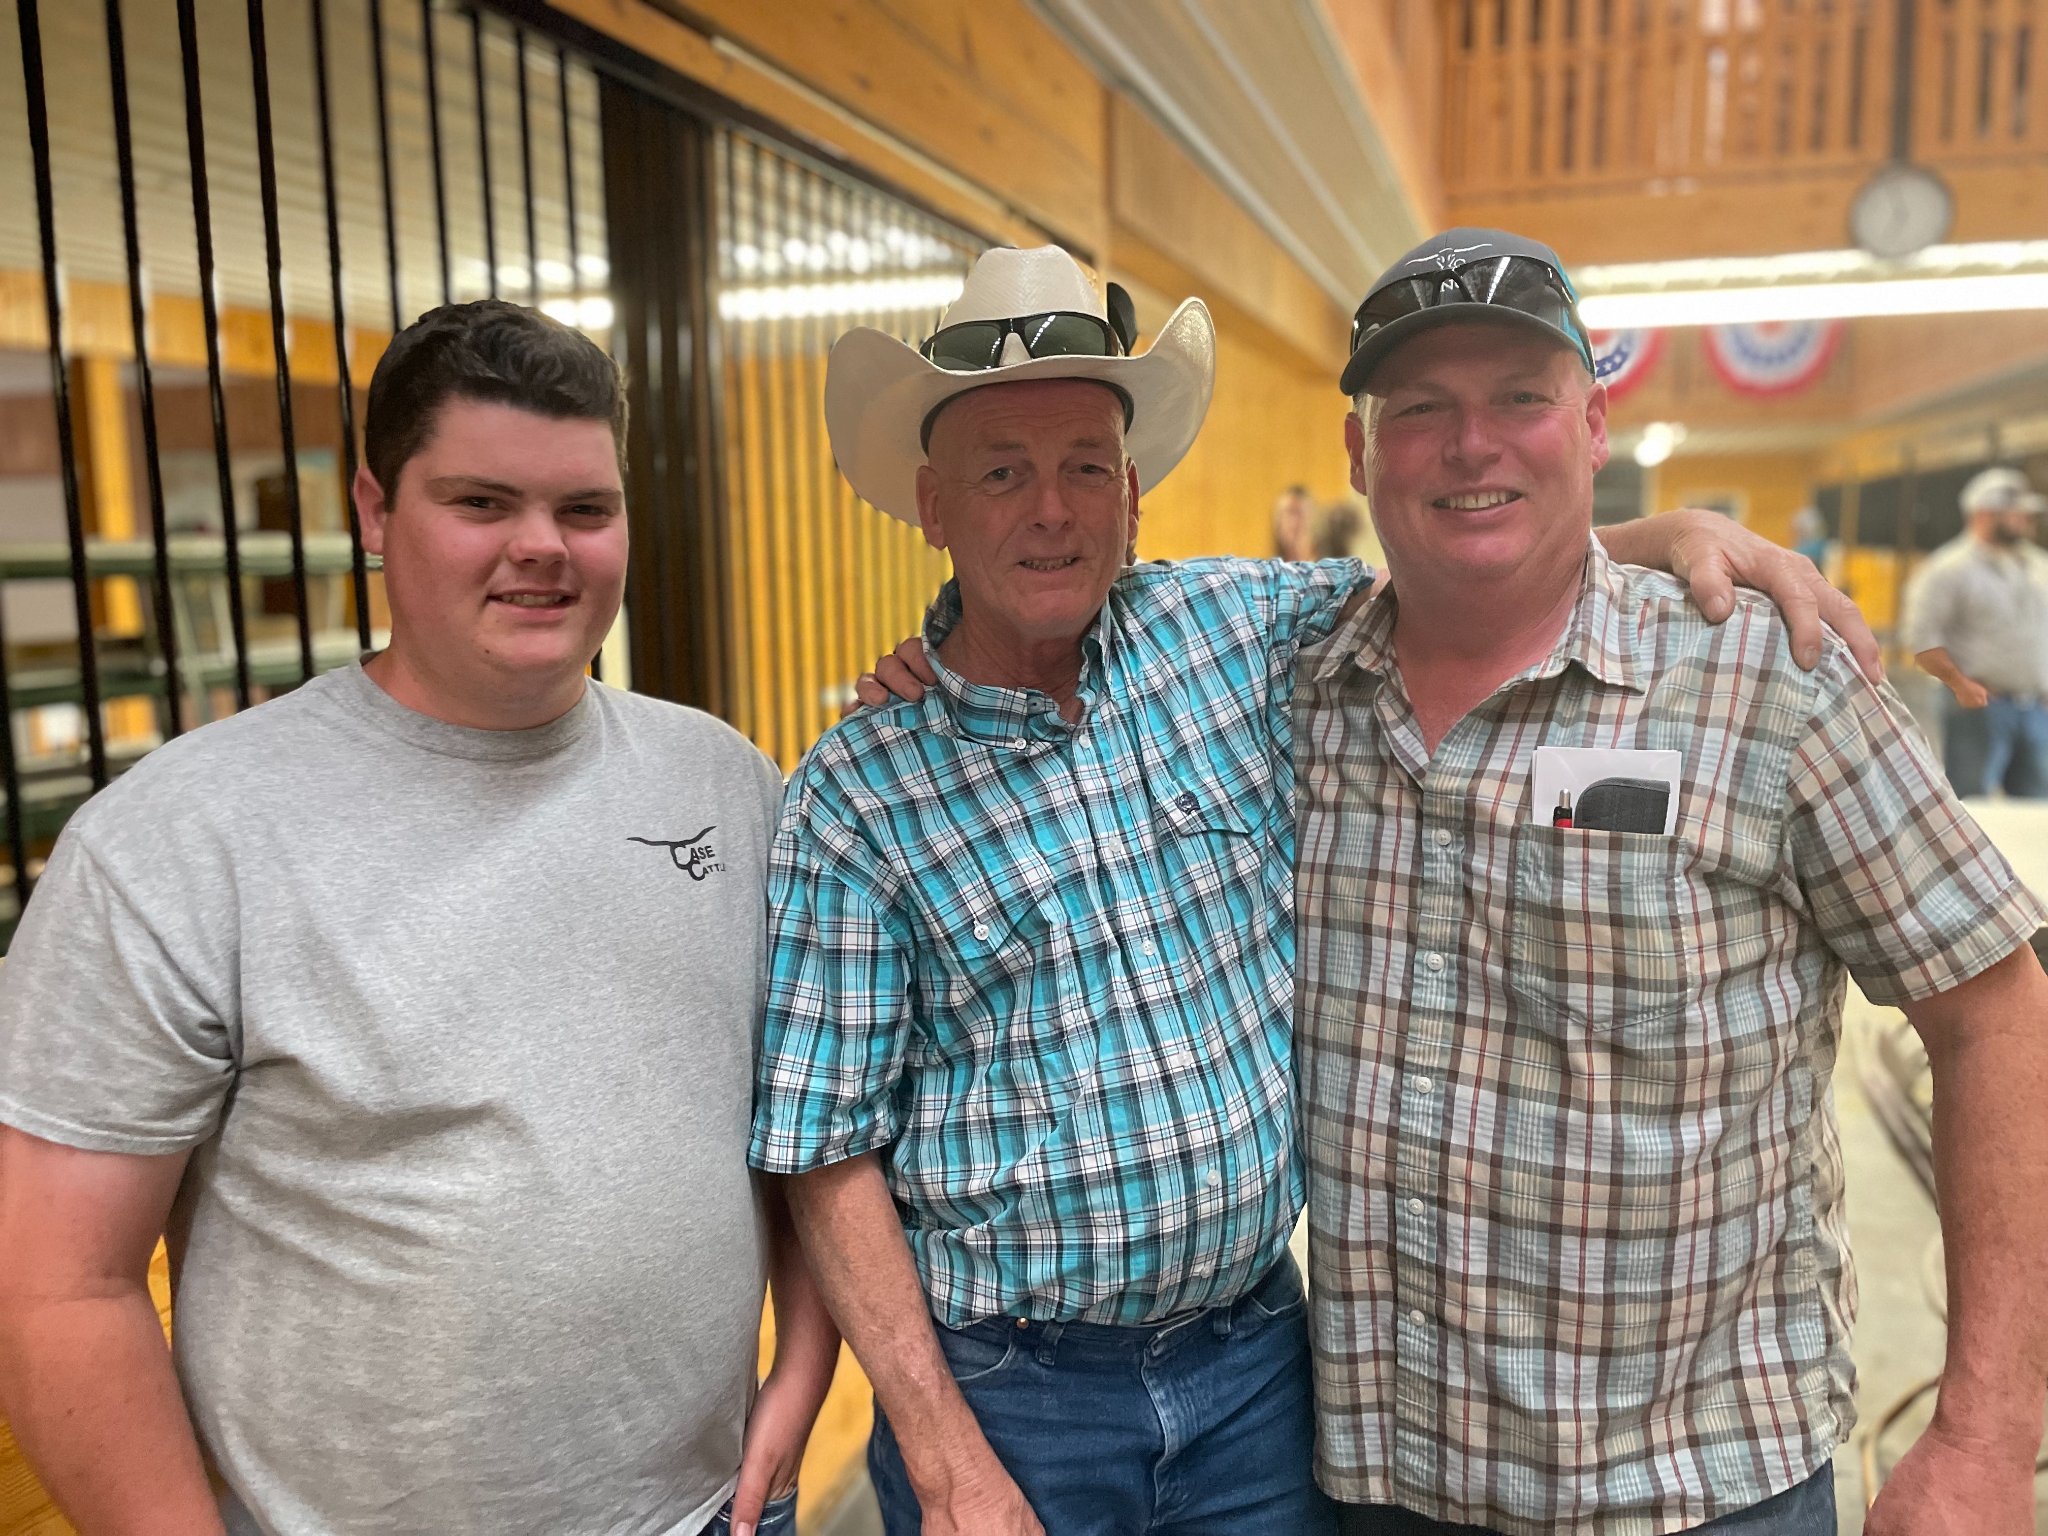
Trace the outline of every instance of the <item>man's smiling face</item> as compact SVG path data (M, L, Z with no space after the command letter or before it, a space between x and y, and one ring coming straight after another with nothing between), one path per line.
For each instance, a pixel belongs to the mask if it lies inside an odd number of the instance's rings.
M1137 521L1137 479L1123 448L1124 413L1120 396L1103 384L1071 379L1007 383L977 389L948 404L934 423L926 466L918 474L920 520L929 542L950 552L967 621L1002 643L1021 647L1074 642L1087 631L1129 555Z
M1422 333L1391 354L1371 375L1367 421L1354 414L1346 424L1354 486L1365 494L1397 582L1403 569L1452 567L1480 579L1526 572L1533 577L1583 561L1590 528L1594 474L1607 458L1604 388L1592 383L1576 353L1566 346L1499 323L1448 324Z

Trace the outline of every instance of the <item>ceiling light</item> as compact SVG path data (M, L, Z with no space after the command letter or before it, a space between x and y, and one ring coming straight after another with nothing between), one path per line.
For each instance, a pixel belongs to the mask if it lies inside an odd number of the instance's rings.
M1653 422L1645 427L1633 451L1634 460L1642 468L1652 468L1665 462L1687 435L1685 426L1677 423Z
M717 302L721 318L729 321L748 322L880 312L919 312L941 308L960 296L964 279L955 273L922 277L735 287L722 291Z
M1765 287L1694 288L1589 296L1581 302L1581 316L1591 329L1602 330L1781 322L1825 319L2048 309L2048 272L1977 276L1782 284Z

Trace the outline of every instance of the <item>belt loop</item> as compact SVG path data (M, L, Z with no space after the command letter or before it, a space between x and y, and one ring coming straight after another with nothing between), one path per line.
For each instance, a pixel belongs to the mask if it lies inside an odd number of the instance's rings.
M1211 1331L1218 1340L1228 1340L1233 1336L1236 1311L1236 1304L1226 1304L1217 1306L1211 1309L1210 1320Z
M1044 1325L1039 1334L1039 1339L1035 1349L1035 1357L1040 1364L1049 1367L1055 1364L1058 1345L1064 1330L1064 1322L1053 1321Z

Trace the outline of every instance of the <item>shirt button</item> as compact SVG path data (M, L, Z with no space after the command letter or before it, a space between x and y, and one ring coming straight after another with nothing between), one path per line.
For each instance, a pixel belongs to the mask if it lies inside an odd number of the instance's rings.
M1432 952L1426 956L1425 963L1431 972L1440 972L1444 969L1445 963L1444 955Z
M1422 1326L1427 1321L1424 1312L1419 1309L1412 1309L1409 1314L1409 1321L1416 1326Z
M1424 1202L1419 1198L1411 1197L1407 1202L1407 1208L1411 1214L1420 1215L1424 1210Z
M1453 840L1452 833L1447 829L1439 828L1435 834L1435 841L1440 848L1449 847Z
M1205 1185L1212 1189L1219 1187L1221 1183L1220 1171L1212 1168L1206 1172L1204 1179Z
M1168 1058L1170 1065L1177 1070L1192 1070L1196 1064L1196 1060L1192 1052L1184 1050L1175 1050Z
M973 937L979 941L986 941L989 936L990 929L988 924L984 922L976 922L973 927Z
M1214 1265L1207 1262L1196 1263L1192 1272L1199 1278L1207 1278L1214 1272Z
M1154 942L1148 939L1144 941L1141 947L1143 955L1147 957L1152 957L1156 955L1156 946Z
M1414 1079L1413 1085L1417 1093L1426 1095L1432 1092L1434 1085L1432 1079L1426 1076Z

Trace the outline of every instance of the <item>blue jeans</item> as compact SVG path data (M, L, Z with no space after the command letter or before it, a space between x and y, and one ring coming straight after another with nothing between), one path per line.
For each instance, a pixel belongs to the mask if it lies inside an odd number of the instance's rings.
M1235 1303L1138 1328L988 1319L965 1328L937 1330L950 1367L990 1444L1052 1536L1335 1536L1334 1507L1312 1482L1313 1391L1303 1288L1292 1258L1284 1256L1255 1289ZM918 1536L922 1517L892 1431L878 1409L868 1462L887 1536Z
M1962 796L1983 796L1998 790L2017 798L2048 798L2048 705L1995 695L1982 710L1965 710L1950 697L1943 699L1943 762L1952 786Z
M756 1536L795 1536L797 1495L793 1492L783 1498L767 1500L756 1528ZM702 1531L701 1536L730 1536L732 1503L729 1499L727 1504Z
M1835 1536L1838 1527L1832 1465L1825 1464L1802 1482L1755 1506L1690 1529L1734 1536ZM1495 1536L1486 1527L1442 1523L1393 1506L1340 1505L1342 1536Z

